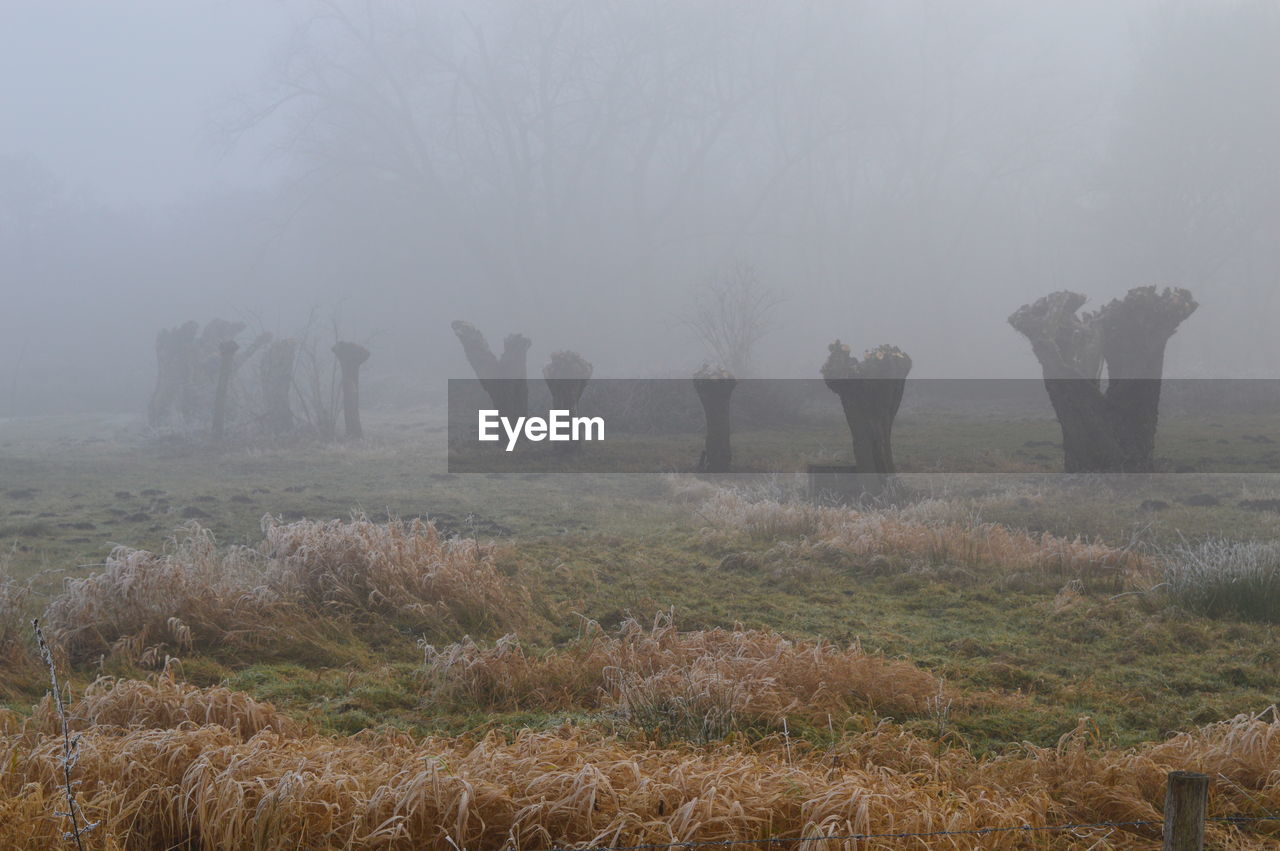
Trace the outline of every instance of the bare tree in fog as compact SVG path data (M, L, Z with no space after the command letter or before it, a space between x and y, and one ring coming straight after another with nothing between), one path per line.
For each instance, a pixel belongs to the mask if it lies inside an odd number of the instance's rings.
M715 361L725 367L735 376L748 377L753 374L753 359L759 344L768 333L776 328L775 311L781 300L776 294L762 283L754 267L740 263L707 279L697 294L691 317L687 323L698 339Z
M643 330L619 342L618 317L631 309L652 322L688 300L681 283L709 263L752 246L752 256L784 272L798 304L823 305L825 313L862 307L862 286L875 286L883 310L910 310L926 296L947 315L991 320L970 285L1020 287L1020 264L1058 233L1027 207L1060 212L1090 151L1075 128L1091 115L1061 50L1051 43L1057 34L1033 12L985 1L961 11L929 4L775 4L726 0L642 3L521 2L367 3L319 0L309 6L263 104L247 117L250 125L276 118L286 122L299 202L331 211L333 233L344 235L368 222L390 249L369 263L404 257L397 271L457 314L508 322L518 314L536 317L524 327L535 334L568 334L588 298L601 306L586 327L625 364L645 348ZM936 333L939 321L916 311L914 323Z
M176 116L156 113L146 122L117 122L122 134L79 149L58 121L20 120L0 159L0 265L13 285L0 316L0 403L26 412L140 407L150 389L149 345L125 344L119 327L159 328L185 316L226 315L227 306L279 316L362 285L352 330L390 326L398 339L375 364L378 376L418 390L461 365L451 335L400 319L408 315L467 316L486 328L518 328L540 340L574 340L603 373L686 375L696 356L693 334L663 336L672 312L689 310L700 273L727 257L750 256L788 298L772 315L807 334L768 336L770 374L810 374L805 339L872 335L888 313L903 319L899 342L931 373L1009 374L1022 341L999 330L1008 309L1076 280L1111 298L1136 283L1193 284L1207 306L1183 332L1171 369L1190 365L1200 374L1267 374L1280 364L1269 330L1280 303L1273 271L1280 266L1280 173L1271 160L1280 140L1279 10L1267 0L1203 3L858 2L490 0L290 0L295 27L286 37L255 31L243 41L278 44L277 61L235 110L243 148L279 151L223 186L194 151L158 150ZM183 177L191 194L163 213L93 164L135 159L150 149L190 168L155 169L154 182ZM123 90L104 66L102 87L68 87L66 115ZM83 365L109 356L117 365L106 383ZM248 23L285 27L275 3ZM64 308L74 303L94 320L68 325ZM327 393L330 338L317 351ZM226 77L208 81L213 92L238 85ZM181 84L157 75L155 93Z
M313 310L298 340L293 386L299 405L302 418L313 435L327 442L336 438L341 389L339 367L330 345L322 345L317 327L317 311ZM335 343L342 338L336 313L330 321L332 339Z
M724 143L732 116L756 85L732 66L740 54L724 48L741 24L723 2L701 10L682 4L604 4L569 2L525 4L353 4L321 0L297 32L269 99L246 118L251 125L283 111L293 122L291 152L304 168L303 183L321 192L357 186L414 207L421 235L448 249L465 245L469 260L485 269L487 285L524 297L530 284L543 285L571 276L593 235L629 258L648 255L663 224L697 187L712 155ZM622 216L627 225L600 233L601 212L608 210L610 223Z

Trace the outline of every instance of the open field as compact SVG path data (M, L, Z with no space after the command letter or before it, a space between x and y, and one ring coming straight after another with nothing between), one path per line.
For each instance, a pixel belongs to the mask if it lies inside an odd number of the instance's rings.
M143 435L130 419L76 418L0 422L0 538L8 584L0 597L2 663L0 779L11 846L31 823L54 837L56 739L45 679L23 619L41 614L72 695L72 725L85 731L80 793L86 817L106 820L96 847L169 846L234 847L258 830L263 847L434 847L488 848L834 834L1158 819L1167 768L1199 768L1215 774L1213 813L1262 815L1280 808L1274 770L1280 731L1270 709L1280 691L1280 595L1260 607L1202 606L1171 570L1230 562L1214 541L1270 541L1280 523L1280 476L1248 474L1062 478L1035 473L1059 437L1047 421L900 422L903 468L928 471L927 457L955 458L979 440L993 446L990 475L906 475L913 497L896 506L859 511L805 504L793 476L447 474L442 415L429 411L372 413L363 444L212 449ZM1269 451L1267 422L1241 416L1161 432L1160 455L1191 465L1207 441L1228 440L1243 469ZM961 837L914 847L1151 847L1149 827L1062 834ZM839 432L814 430L785 446L798 460L842 457ZM1215 847L1270 847L1267 822L1243 830L1213 827ZM1275 573L1264 543L1249 563Z

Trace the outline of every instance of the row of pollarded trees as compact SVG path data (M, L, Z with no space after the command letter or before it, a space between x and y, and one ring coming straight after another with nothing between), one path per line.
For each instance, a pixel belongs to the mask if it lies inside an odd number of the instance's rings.
M1070 291L1055 292L1019 309L1009 319L1011 326L1027 337L1042 368L1044 383L1062 431L1065 473L1151 472L1155 467L1154 453L1165 352L1169 339L1198 306L1187 289L1137 287L1093 312L1079 312L1087 297ZM827 386L839 397L852 438L856 469L862 476L862 487L869 493L881 492L895 471L891 435L913 361L897 346L884 345L866 352L861 361L851 355L849 347L837 339L820 371ZM701 467L709 472L727 472L731 466L729 402L736 380L723 368L703 367L693 379L707 416L707 442Z
M226 400L226 388L231 378L270 338L261 336L243 350L235 339L246 327L244 323L213 319L202 327L192 320L171 329L162 329L157 336L155 346L158 370L156 384L148 406L148 422L157 427L179 421L188 423L213 421L218 388L222 387L224 407Z
M1186 289L1140 287L1092 312L1080 312L1087 297L1070 291L1055 292L1021 308L1008 318L1011 325L1029 339L1062 432L1065 472L1148 472L1154 469L1154 452L1165 351L1169 339L1198 306ZM269 433L284 434L295 427L289 393L297 387L298 341L261 334L243 349L235 339L245 324L213 319L202 330L194 321L159 333L156 344L158 375L148 414L152 426L164 425L175 414L188 422L208 421L214 442L222 440L228 422L231 384L240 367L258 352L263 407L259 418ZM879 491L895 471L891 435L913 361L897 346L883 345L865 353L861 362L837 339L820 371L826 384L839 398L852 439L856 466L872 491ZM451 325L483 389L504 417L524 417L528 414L527 353L532 342L521 333L506 336L501 356L494 354L483 334L472 324L457 320ZM706 443L699 469L726 473L731 465L729 402L737 379L723 367L703 367L692 381L707 417ZM556 408L574 412L593 370L591 364L574 351L556 351L542 371ZM371 354L363 345L340 340L333 347L346 436L362 437L359 407L359 369Z
M339 340L331 348L334 359L327 372L307 339L279 338L264 332L243 347L236 339L246 328L245 323L214 319L202 327L193 321L159 332L156 339L157 381L148 406L148 423L155 428L207 429L212 442L222 443L233 421L250 426L259 433L275 436L294 434L302 427L327 440L337 436L337 414L340 405L347 438L362 437L359 409L359 369L371 353L359 344ZM253 391L245 389L244 366L256 362L257 380ZM295 414L293 401L295 397L301 413Z
M852 438L856 469L862 476L862 488L870 493L879 493L895 471L892 447L892 430L905 390L906 379L913 365L910 357L898 347L886 344L867 351L861 361L852 355L848 346L837 340L829 346L828 358L820 369L824 382L839 398ZM704 472L729 472L731 463L730 428L730 399L737 382L732 373L722 367L705 366L694 375L693 383L706 415L706 444L699 466Z
M359 398L360 369L371 355L367 347L341 339L332 345L333 364L327 375L308 339L278 338L263 332L245 347L236 340L247 325L215 318L202 327L194 320L159 332L156 339L157 379L147 411L150 426L206 430L214 443L222 442L232 421L252 424L258 433L276 436L295 434L301 426L323 440L337 437L339 408L346 438L357 439L363 437ZM518 333L506 337L501 357L495 355L481 332L468 322L456 321L452 326L484 390L504 416L522 417L527 414L526 356L531 341ZM554 352L543 372L556 407L574 411L594 367L574 351ZM245 402L249 392L236 392L243 367L257 356L258 369L257 404ZM295 416L294 399L301 411Z
M860 472L869 473L867 489L876 490L895 472L891 444L892 426L903 396L912 361L899 347L885 345L869 351L861 362L851 356L848 347L837 341L830 346L829 356L821 371L827 384L840 398L853 439L856 463ZM523 334L509 334L504 340L501 356L495 354L484 336L473 324L459 320L451 325L484 391L500 414L513 420L528 414L527 353L532 342ZM706 422L705 445L697 469L706 472L729 472L732 458L730 400L738 379L725 367L705 365L693 375L693 385L703 408ZM552 396L552 408L577 412L579 400L592 374L592 365L574 351L554 352L542 372Z

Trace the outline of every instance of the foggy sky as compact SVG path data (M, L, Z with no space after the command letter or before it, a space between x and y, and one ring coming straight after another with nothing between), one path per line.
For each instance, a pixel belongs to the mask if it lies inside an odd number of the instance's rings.
M1094 307L1136 285L1188 286L1203 305L1170 342L1168 375L1280 377L1280 347L1274 341L1280 205L1274 158L1280 139L1280 14L1270 3L1054 2L559 2L329 3L222 0L50 4L12 0L0 7L0 416L88 410L141 411L153 380L157 329L221 315L281 335L298 334L310 316L337 317L345 336L368 343L371 404L439 398L445 378L469 375L448 322L468 318L497 344L508 331L531 336L530 374L556 349L577 349L608 376L687 375L708 356L685 323L701 283L734 264L750 263L779 298L773 325L754 360L762 377L813 377L836 336L857 350L891 342L911 352L917 377L1038 376L1029 347L1004 321L1019 305L1058 288L1087 292Z
M242 145L229 150L216 139L216 114L241 92L258 86L270 55L289 34L288 9L276 3L247 0L211 0L49 3L15 0L0 8L0 151L7 155L36 154L70 192L82 192L114 206L164 205L187 196L254 185L269 185L274 177L263 146Z

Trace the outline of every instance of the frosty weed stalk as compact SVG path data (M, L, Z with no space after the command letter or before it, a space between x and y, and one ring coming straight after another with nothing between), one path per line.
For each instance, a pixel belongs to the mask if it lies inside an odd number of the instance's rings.
M67 811L55 811L56 816L67 818L71 824L71 829L62 835L64 839L74 840L77 850L84 851L83 837L98 826L99 822L81 824L81 815L75 796L75 782L71 776L78 759L78 751L82 738L81 734L71 735L66 707L58 679L55 661L41 629L38 619L32 619L32 625L41 655L48 669L53 699L59 719L63 743L60 763L63 789L67 805Z

